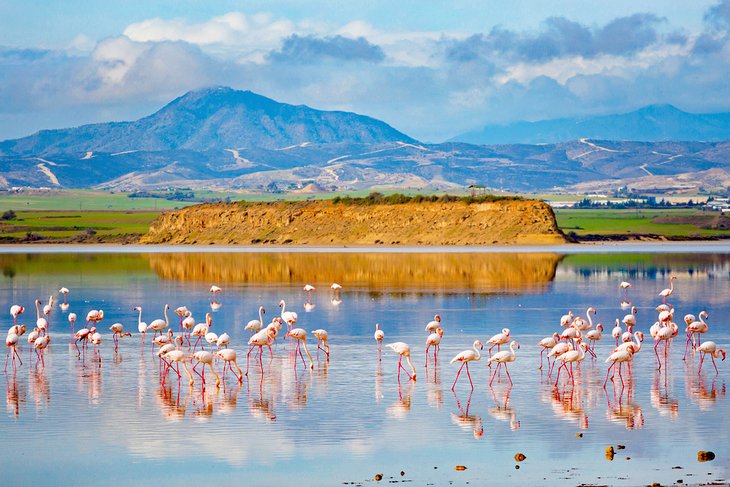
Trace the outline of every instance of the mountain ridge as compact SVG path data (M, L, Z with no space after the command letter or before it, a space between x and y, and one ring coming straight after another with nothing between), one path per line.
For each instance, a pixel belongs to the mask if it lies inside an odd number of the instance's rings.
M631 112L594 116L558 118L532 122L526 121L487 125L479 129L463 133L448 140L482 145L503 144L535 144L564 142L586 138L604 140L649 142L666 141L702 141L715 142L730 139L730 112L702 114L689 113L669 104L654 104L641 107Z

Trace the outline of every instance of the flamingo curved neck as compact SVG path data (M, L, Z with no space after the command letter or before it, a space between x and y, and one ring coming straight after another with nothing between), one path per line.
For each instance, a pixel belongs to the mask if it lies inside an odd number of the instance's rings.
M37 315L37 319L40 319L41 317L41 312L39 307L40 303L40 301L38 300L36 300L35 305L36 305Z
M164 312L165 322L169 327L169 321L168 317L167 312L168 307L166 306L165 305Z
M475 350L476 354L476 356L474 360L476 361L480 360L481 356L480 350L474 345L473 348Z
M264 323L263 318L262 312L263 308L264 307L259 307L259 320L262 325Z
M142 309L140 308L139 307L138 324L141 324L142 322L141 315L142 317Z
M591 314L590 312L591 308L589 308L586 313L588 322L589 322L590 326L589 328L591 328L593 327L593 323L592 319L590 315Z

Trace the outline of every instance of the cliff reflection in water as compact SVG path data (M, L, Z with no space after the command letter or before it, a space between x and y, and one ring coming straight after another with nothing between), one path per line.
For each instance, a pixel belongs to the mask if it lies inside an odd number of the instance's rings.
M173 253L147 254L151 269L164 279L223 283L232 282L281 284L286 283L327 283L336 282L349 286L364 286L370 288L396 288L401 290L436 289L466 289L476 291L507 288L526 289L541 288L554 279L557 265L563 256L551 253L368 253L304 253L269 252L263 253Z

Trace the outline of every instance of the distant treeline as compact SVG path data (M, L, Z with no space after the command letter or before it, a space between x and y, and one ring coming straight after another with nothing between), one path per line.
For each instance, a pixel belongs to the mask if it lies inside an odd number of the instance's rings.
M395 193L387 196L378 192L372 192L368 196L362 197L337 196L332 199L333 203L337 204L352 205L389 205L411 203L440 203L463 202L469 204L513 200L521 200L521 197L513 196L500 196L491 194L476 196L458 196L446 194L441 196L435 195L428 196L424 195L420 195L410 196L399 193Z
M699 202L695 202L691 199L684 203L673 203L664 199L657 201L656 197L642 197L642 199L635 199L619 202L610 202L594 201L588 198L585 198L576 204L575 208L601 208L624 209L652 209L675 208L693 208L699 206L704 206L704 203Z

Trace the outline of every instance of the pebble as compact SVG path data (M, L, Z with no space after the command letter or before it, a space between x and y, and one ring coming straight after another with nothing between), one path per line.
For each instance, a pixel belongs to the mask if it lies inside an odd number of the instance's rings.
M403 471L401 471L400 474L401 476L405 476L405 472Z
M583 433L576 433L576 435L575 436L579 438L582 438L583 437Z
M715 459L715 455L714 452L710 451L698 451L698 461L701 462L711 461Z
M467 467L463 465L457 465L453 468L458 471L462 471L467 469Z
M614 458L614 450L613 446L607 446L605 450L605 456L608 461L612 461Z
M516 455L515 453L514 459L518 462L524 461L526 458L526 456L522 453L517 453Z
M374 476L376 477L374 477L376 481L381 481L383 477L383 474L379 473Z
M520 466L519 465L515 465L515 469L520 469Z
M616 449L620 450L625 449L625 445L618 445L617 444Z

